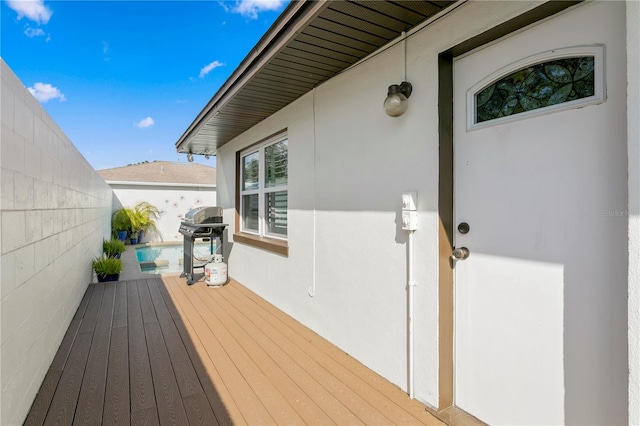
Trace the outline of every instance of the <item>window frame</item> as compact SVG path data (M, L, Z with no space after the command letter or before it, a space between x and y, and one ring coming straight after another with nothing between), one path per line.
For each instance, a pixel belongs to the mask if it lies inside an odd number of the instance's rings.
M288 201L287 205L287 234L283 235L278 233L268 232L268 217L266 209L266 199L268 194L278 192L286 192L288 198L288 163L287 167L287 185L266 186L266 163L265 152L268 147L286 140L288 152L288 134L285 130L270 136L236 153L236 232L234 236L234 241L240 242L288 256L288 210ZM258 188L244 190L244 158L258 152ZM244 198L248 195L258 195L258 230L245 227L244 214Z
M468 90L466 94L467 102L467 130L470 131L521 120L533 117L602 103L606 101L605 54L605 46L601 44L595 44L554 49L527 57L513 63L495 71L481 80ZM578 56L594 56L594 95L575 100L503 117L480 122L476 122L476 96L482 89L503 77L523 68L549 61Z

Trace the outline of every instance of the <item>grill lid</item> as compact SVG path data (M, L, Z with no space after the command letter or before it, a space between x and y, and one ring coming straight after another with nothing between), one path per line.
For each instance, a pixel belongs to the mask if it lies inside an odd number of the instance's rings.
M217 223L222 222L222 208L215 206L203 206L190 210L185 214L184 218L184 222L190 223L195 225L205 223Z

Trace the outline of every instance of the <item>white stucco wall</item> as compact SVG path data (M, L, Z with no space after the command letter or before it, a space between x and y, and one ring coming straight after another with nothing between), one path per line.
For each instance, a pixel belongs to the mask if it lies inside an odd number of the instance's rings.
M91 259L102 252L102 239L110 233L111 190L92 168L5 63L0 60L1 87L1 272L0 287L1 367L0 386L1 406L0 423L4 425L22 424L88 284L92 281Z
M194 208L202 206L216 206L216 197L215 186L161 185L134 184L110 182L114 195L113 209L121 206L132 207L142 201L146 201L160 209L160 218L157 222L157 227L161 234L146 234L141 242L170 241L182 241L183 236L177 231L185 213Z
M525 2L501 2L500 7L490 8L481 2L467 4L409 38L407 42L407 79L414 87L408 112L396 119L386 116L382 107L388 85L402 82L401 45L392 47L332 79L246 132L219 150L217 164L218 203L225 208L225 221L231 224L230 236L234 232L235 152L286 127L289 140L289 257L285 258L239 243L233 245L229 258L230 275L402 388L407 390L407 235L400 227L401 192L411 190L418 191L418 230L415 234L415 278L418 282L415 292L415 397L428 405L438 405L438 303L437 280L438 184L438 54L494 25L530 9L534 4ZM315 297L309 297L309 288L314 285Z
M628 90L627 105L628 169L629 176L628 197L629 207L628 211L629 217L629 272L628 279L629 289L628 310L629 332L628 336L629 348L629 425L640 425L640 1L630 0L625 3L627 7L627 56Z

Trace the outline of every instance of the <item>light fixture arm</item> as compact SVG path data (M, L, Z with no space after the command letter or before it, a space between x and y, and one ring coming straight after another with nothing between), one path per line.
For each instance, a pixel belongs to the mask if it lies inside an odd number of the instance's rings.
M399 91L403 94L404 94L406 98L410 98L412 91L412 84L406 81L403 81L399 86Z

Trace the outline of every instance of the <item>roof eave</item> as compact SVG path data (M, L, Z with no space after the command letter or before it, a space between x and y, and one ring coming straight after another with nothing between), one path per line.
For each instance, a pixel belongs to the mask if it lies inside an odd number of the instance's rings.
M206 124L211 119L231 100L240 89L246 85L255 74L285 46L303 28L328 6L329 2L309 0L300 0L291 2L253 49L241 63L211 99L175 144L178 153L191 153L187 146L189 140L201 130ZM211 155L215 155L218 147L214 150L205 153ZM204 152L192 152L192 154L205 154Z

